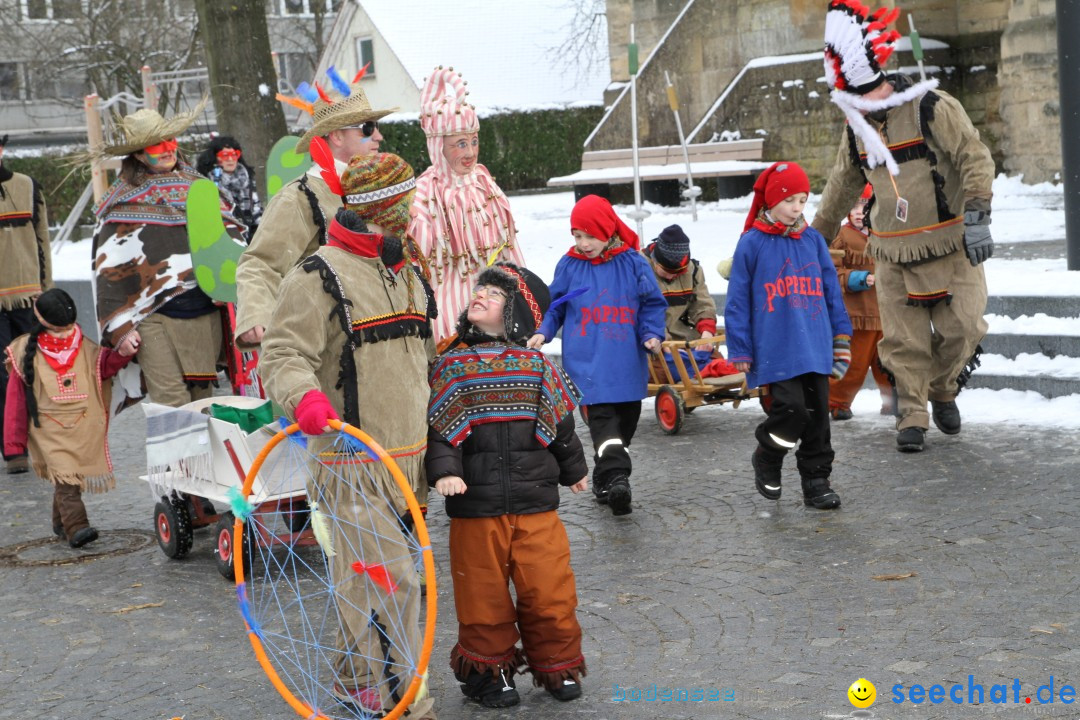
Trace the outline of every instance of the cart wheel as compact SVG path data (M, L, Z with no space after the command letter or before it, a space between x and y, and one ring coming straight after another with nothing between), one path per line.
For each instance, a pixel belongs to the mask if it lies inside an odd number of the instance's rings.
M664 385L659 390L656 396L655 411L658 423L665 434L674 435L680 432L685 416L685 404L680 394L672 386Z
M289 528L291 532L296 533L302 532L307 526L310 518L310 510L307 501L303 500L299 500L294 502L291 506L283 509L282 514L286 524Z
M155 507L154 516L155 532L160 548L167 557L177 559L184 557L191 550L193 539L191 520L186 499L162 497Z
M233 554L234 546L234 516L232 512L225 512L219 516L215 532L216 546L215 551L216 565L219 572L224 578L230 581L235 581L235 570ZM250 551L246 526L243 538L243 546L241 550L244 564L245 573L250 570Z

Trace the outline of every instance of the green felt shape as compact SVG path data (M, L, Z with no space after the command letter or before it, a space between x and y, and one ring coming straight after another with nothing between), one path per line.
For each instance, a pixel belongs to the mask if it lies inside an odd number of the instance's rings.
M222 217L222 201L217 186L209 179L201 179L194 182L189 188L186 207L188 236L195 276L200 288L215 301L233 303L237 301L236 278L236 265L246 246L239 238L239 229L234 229L235 237L226 229Z
M294 135L287 135L276 142L272 149L267 162L267 200L288 183L302 176L310 165L311 161L307 153L297 153L295 149L299 138Z

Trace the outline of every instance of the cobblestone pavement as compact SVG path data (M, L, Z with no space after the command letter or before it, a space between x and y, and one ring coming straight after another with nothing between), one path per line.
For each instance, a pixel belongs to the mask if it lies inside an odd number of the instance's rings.
M634 447L634 514L617 519L586 497L565 495L562 515L571 537L589 673L582 700L561 705L538 689L524 688L522 706L501 712L464 703L445 664L456 633L445 547L447 520L434 500L430 523L437 551L440 619L431 679L440 719L771 718L794 719L852 717L845 688L863 676L877 685L878 701L869 711L875 718L1078 717L1080 711L1059 701L1063 684L1080 685L1077 505L1080 501L1080 464L1074 436L1054 430L977 425L969 421L961 435L950 438L932 430L923 455L897 454L889 420L875 416L833 425L837 462L833 480L845 503L837 512L804 509L791 457L786 468L784 499L770 503L754 493L749 458L761 409L749 402L741 408L703 408L689 417L680 436L663 436L647 405ZM89 512L103 536L87 552L142 548L73 564L0 567L0 719L71 720L78 718L229 720L294 718L254 661L231 588L215 571L209 530L197 531L192 556L182 561L167 560L151 539L153 499L139 477L143 463L142 415L136 408L116 419L111 440L121 479L117 491L89 498ZM84 556L49 540L49 488L31 476L0 477L0 495L7 510L0 522L0 547L42 539L16 556L22 562ZM891 703L893 685L961 685L965 704L969 674L987 691L984 705ZM616 686L628 695L657 688L733 689L730 702L612 701ZM1056 704L1039 706L1033 694L1053 676ZM990 704L994 683L1008 684L1008 705ZM881 581L874 576L910 574L905 580ZM1019 706L1013 702L1013 679L1020 680Z

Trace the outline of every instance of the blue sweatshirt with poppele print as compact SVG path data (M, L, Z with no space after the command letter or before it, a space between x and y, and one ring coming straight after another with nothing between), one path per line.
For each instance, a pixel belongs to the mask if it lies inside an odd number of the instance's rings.
M562 364L583 394L582 405L640 400L646 396L648 375L647 356L643 343L650 338L664 339L667 304L648 261L635 250L628 248L599 263L567 254L558 262L550 288L551 303L576 290L587 288L585 292L555 307L546 313L538 332L549 341L564 324L562 340Z
M808 225L797 238L770 233L753 226L740 237L733 260L724 315L726 339L730 362L751 362L747 380L749 386L755 387L809 373L830 375L833 362L833 336L851 335L852 327L844 305L835 267L823 236Z

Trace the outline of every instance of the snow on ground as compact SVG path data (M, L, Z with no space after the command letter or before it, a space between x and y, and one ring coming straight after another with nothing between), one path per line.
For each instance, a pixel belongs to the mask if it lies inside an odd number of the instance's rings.
M689 208L645 207L653 214L644 221L643 244L656 237L668 224L679 223L691 238L693 256L701 262L711 292L725 294L727 283L716 273L717 262L732 256L750 204L750 197L700 204L697 223L692 220ZM1051 184L1024 185L1019 178L998 177L994 184L993 235L998 242L1019 242L1059 240L1065 237L1062 187ZM559 260L572 243L568 218L574 203L572 192L515 196L510 199L528 266L549 281ZM1027 424L1080 429L1080 394L1048 400L1036 392L965 390L958 401L966 422ZM1067 272L1065 259L1004 260L991 258L985 265L990 295L1080 295L1076 274ZM1080 377L1080 359L1023 354L1014 360L994 355L983 356L983 371L1006 375L1038 372L1060 377ZM1011 318L987 315L993 332L1080 336L1080 318L1053 318L1040 313L1032 317ZM54 276L65 281L90 278L90 243L83 241L59 247L54 257ZM877 414L880 401L876 391L863 390L854 401L855 422L891 422ZM806 215L812 217L820 198L812 195ZM617 210L625 220L633 207L619 206ZM544 349L557 354L561 350L557 340Z

